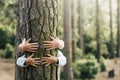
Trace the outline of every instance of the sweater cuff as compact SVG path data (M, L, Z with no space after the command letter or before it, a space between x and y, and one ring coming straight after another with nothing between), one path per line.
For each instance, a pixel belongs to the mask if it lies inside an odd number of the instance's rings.
M26 58L18 58L17 61L17 65L21 67L25 67L29 65L25 64L24 65Z

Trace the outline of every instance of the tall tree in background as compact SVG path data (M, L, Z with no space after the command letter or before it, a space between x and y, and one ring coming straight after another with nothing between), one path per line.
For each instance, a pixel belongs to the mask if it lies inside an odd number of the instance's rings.
M101 41L100 36L100 29L99 16L99 2L100 1L96 0L96 34L97 46L96 56L98 63L99 61L101 52L100 51L100 39Z
M73 76L72 75L72 52L71 49L72 51L71 46L72 41L71 34L71 16L70 12L71 14L70 10L71 12L70 7L71 9L70 5L71 7L71 2L68 0L64 0L64 36L65 46L64 51L65 55L67 58L67 63L64 68L65 73L64 77L65 75L65 80L72 80Z
M111 0L109 0L109 4L110 14L109 12L110 16L110 26L109 24L110 28L110 50L111 58L114 58L114 51L113 47L114 49L113 37L113 33L112 20L112 4Z
M117 57L120 57L120 0L117 0Z
M34 57L42 57L47 55L45 54L50 54L56 56L56 50L53 50L49 51L45 49L42 47L43 43L43 41L50 40L50 36L56 36L56 31L58 24L58 8L57 10L58 4L57 0L19 0L19 16L16 39L16 58L20 56L22 54L20 53L19 53L17 48L20 43L21 42L23 38L25 38L27 39L31 37L32 38L31 42L37 42L39 45L38 51L36 52ZM45 65L41 65L37 67L35 67L29 66L25 68L21 68L16 66L16 76L15 80L57 80L57 66L54 64L53 64L47 67L43 66ZM28 57L31 53L26 53Z
M83 30L83 14L82 7L81 0L78 0L78 16L79 14L78 19L78 23L79 35L80 36L79 39L79 45L82 52L83 53L84 53L84 37L83 33L84 35ZM83 54L83 55L84 55L85 54Z
M76 52L77 48L77 46L78 36L79 38L78 33L78 27L77 29L78 22L77 24L78 19L75 19L78 17L77 14L78 14L76 8L77 10L77 5L75 5L77 1L78 0L72 1L74 0L71 0L72 4L71 2L71 20L72 34L72 61L75 62L76 60L76 54L77 50ZM75 15L75 14L76 14L76 15Z
M74 2L76 2L72 0L71 3L71 21L72 33L72 61L75 62L75 50L76 52L75 48L76 50L76 45L75 32L75 21L74 23L75 18L73 17L75 17L74 12L75 8L74 7Z

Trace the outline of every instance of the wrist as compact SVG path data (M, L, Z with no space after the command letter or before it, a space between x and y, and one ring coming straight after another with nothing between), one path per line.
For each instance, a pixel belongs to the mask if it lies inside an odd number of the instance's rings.
M19 51L23 53L24 51L24 46L25 45L21 44L19 46Z
M29 59L27 57L24 64L29 64Z
M55 64L57 67L59 64L59 59L57 57L57 60Z
M62 40L58 40L58 48L60 48L60 49L64 48L64 41Z

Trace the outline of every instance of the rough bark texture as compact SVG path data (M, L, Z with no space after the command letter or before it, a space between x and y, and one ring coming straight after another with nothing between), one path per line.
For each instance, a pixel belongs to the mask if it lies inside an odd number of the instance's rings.
M45 54L51 54L55 56L56 56L56 50L46 51L48 50L44 49L42 45L44 40L50 40L50 36L56 36L57 29L58 23L58 4L57 0L19 0L19 17L17 30L16 43L16 58L24 54L19 53L17 48L19 44L20 44L24 37L25 38L27 39L31 37L32 38L31 42L37 42L39 45L39 47L34 57L42 57L47 55ZM23 68L16 66L16 76L15 80L57 80L57 66L54 65L56 64L49 65L51 66L45 67L44 65L40 64L39 66L35 68L36 67L29 66L25 68ZM27 56L31 55L33 53L28 53L26 52Z

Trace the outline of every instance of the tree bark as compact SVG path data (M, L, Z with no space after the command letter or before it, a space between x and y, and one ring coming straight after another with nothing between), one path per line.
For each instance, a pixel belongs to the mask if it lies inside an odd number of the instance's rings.
M51 40L50 37L50 36L55 37L57 32L58 20L58 4L57 0L19 0L19 16L16 39L16 58L18 58L23 53L18 52L17 46L18 47L19 43L20 44L24 37L25 38L27 39L31 37L31 42L37 42L39 45L39 47L34 57L42 57L47 55L45 54L50 54L54 56L56 56L57 52L56 50L51 50L49 51L43 48L43 41L47 40ZM40 64L38 67L34 67L30 66L23 68L16 66L16 76L15 80L57 80L57 66L54 64L49 65L51 66L45 67L44 65ZM33 53L27 53L26 51L27 56L31 55Z
M99 4L98 0L96 0L96 35L97 47L96 56L98 63L99 61L101 52L100 51L100 39L101 41L100 36L100 30L99 17Z
M75 29L76 28L75 25L76 27L75 22L74 16L75 18L74 12L75 8L74 7L74 1L72 1L71 6L71 22L72 34L72 62L75 62L75 57L76 49L75 51L76 47L76 42Z
M113 31L112 27L113 29L112 24L112 5L111 0L109 0L109 4L110 14L110 50L111 58L114 58L114 50L113 47L114 49L113 36Z
M83 16L82 9L81 0L78 0L78 15L79 13L78 22L78 26L80 39L79 40L79 45L81 50L83 54L82 55L84 58L84 37L83 33L84 35L83 24Z
M117 57L120 57L120 0L117 0L117 7L118 5L117 10Z
M64 34L65 48L64 49L65 55L67 58L67 63L64 68L65 74L65 80L72 80L72 76L73 78L72 73L72 51L71 46L72 42L71 33L71 13L70 15L71 12L70 11L71 7L70 6L71 4L69 0L64 0Z

